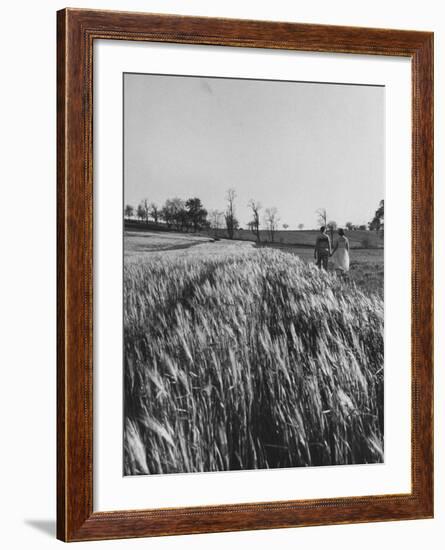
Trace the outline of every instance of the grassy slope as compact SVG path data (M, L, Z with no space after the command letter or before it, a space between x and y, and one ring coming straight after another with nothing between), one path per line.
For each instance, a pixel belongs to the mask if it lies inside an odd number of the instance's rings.
M141 232L126 231L124 247L126 263L147 261L147 253L161 252L165 255L191 254L213 256L223 253L237 254L257 246L253 241L237 241L221 240L214 242L211 238L197 235L172 232L146 231ZM351 249L351 268L349 276L360 288L368 292L376 292L383 298L384 269L383 262L384 250L380 249ZM279 244L273 245L269 244L264 246L277 248L290 254L295 255L310 263L314 262L313 248L290 246ZM334 269L334 264L331 260L329 269Z
M319 232L318 230L276 230L274 239L277 244L285 244L304 247L313 247ZM373 231L358 230L354 231L346 231L346 235L350 242L352 248L382 248L384 244L383 238L383 234ZM166 232L166 228L150 222L148 226L144 223L133 220L130 223L127 219L126 224L126 231L131 232L134 234L149 232L152 234L159 233L166 235L182 235L193 238L195 233L179 233L175 231ZM235 231L234 239L239 240L243 240L256 241L255 235L248 229ZM214 229L200 232L200 236L211 237L217 236L224 239L228 237L226 230L222 229L215 231ZM261 241L265 242L270 240L268 233L264 230L260 230ZM338 234L334 233L334 241L338 238Z
M238 249L236 254L228 251L210 256L199 254L198 245L187 251L150 255L150 261L126 264L124 276L125 292L125 443L124 460L125 474L182 472L376 462L383 460L383 303L379 297L362 293L354 284L345 284L334 275L320 271L293 255L270 249Z
M139 256L143 256L148 252L171 250L187 248L193 245L214 241L211 237L206 237L189 234L154 231L130 231L126 230L124 236L124 253L126 257Z

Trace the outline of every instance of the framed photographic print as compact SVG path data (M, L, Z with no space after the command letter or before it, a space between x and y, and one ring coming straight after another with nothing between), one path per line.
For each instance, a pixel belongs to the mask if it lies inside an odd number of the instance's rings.
M58 539L72 541L423 518L433 517L433 320L433 34L425 32L67 9L58 14Z

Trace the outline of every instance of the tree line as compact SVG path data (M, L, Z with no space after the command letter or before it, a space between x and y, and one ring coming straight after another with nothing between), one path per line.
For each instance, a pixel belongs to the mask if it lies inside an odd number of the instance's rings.
M193 197L186 200L176 197L167 199L161 207L147 199L143 199L135 209L132 205L126 204L124 214L126 218L136 217L147 225L152 224L183 232L209 230L213 230L215 237L219 235L221 231L225 231L229 239L233 239L237 230L242 229L236 215L236 190L232 188L227 190L225 198L226 202L225 210L207 210L198 197ZM268 207L263 210L261 203L254 199L250 199L247 205L251 213L251 218L247 225L248 229L253 233L257 242L261 242L261 238L264 233L267 241L274 242L276 232L279 228L280 218L279 213L276 207ZM358 225L347 222L344 227L349 231L360 230L374 230L383 232L384 226L384 200L381 200L372 220L368 224ZM337 223L329 219L325 207L316 211L318 224L325 226L332 236L337 227ZM286 231L290 226L285 223L281 225ZM305 227L300 223L297 228L301 230Z
M156 225L164 224L169 229L174 229L178 231L197 231L209 227L208 214L201 201L197 196L186 200L175 197L176 198L167 199L161 208L155 203L145 199L140 202L136 209L130 205L126 205L124 212L126 218L131 218L135 216L141 221L147 224L152 223Z
M126 204L124 211L125 218L136 217L147 225L152 224L183 232L207 230L213 230L217 237L221 231L226 231L229 239L233 239L237 230L241 229L236 213L236 191L232 188L227 190L225 198L226 202L225 210L207 210L203 205L201 199L195 197L184 200L178 197L167 199L162 207L144 198L135 209L132 205ZM261 240L260 228L262 227L266 230L269 240L273 242L280 220L277 209L273 207L265 209L263 217L259 218L263 206L252 198L248 204L252 214L252 218L248 225L249 230L254 234L258 242ZM289 226L284 224L285 229Z
M356 225L350 222L345 222L345 227L348 231L367 230L380 232L383 237L384 231L384 200L381 200L372 220L366 224ZM334 231L336 230L338 226L337 222L333 220L329 220L326 208L321 208L316 211L318 225L326 227L328 232L333 236Z

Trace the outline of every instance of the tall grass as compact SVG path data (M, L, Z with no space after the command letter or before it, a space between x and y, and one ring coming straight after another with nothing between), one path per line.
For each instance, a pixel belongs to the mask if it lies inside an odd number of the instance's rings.
M124 471L126 475L156 473L191 472L380 462L383 458L383 301L376 295L367 295L355 287L292 256L276 250L262 249L234 255L199 257L151 255L149 262L125 266L124 276Z

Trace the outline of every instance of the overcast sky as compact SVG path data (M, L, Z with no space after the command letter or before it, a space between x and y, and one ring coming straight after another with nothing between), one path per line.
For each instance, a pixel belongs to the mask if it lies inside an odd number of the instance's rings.
M124 202L136 206L144 198L162 205L167 198L200 197L206 209L224 209L226 190L232 187L237 191L236 212L241 225L245 227L251 216L246 205L251 197L259 201L263 207L277 207L281 225L286 222L292 229L302 222L308 228L317 227L317 208L326 208L329 220L336 220L340 227L349 221L355 224L365 223L371 220L380 200L384 198L384 87L373 86L336 85L330 84L152 75L124 74Z

